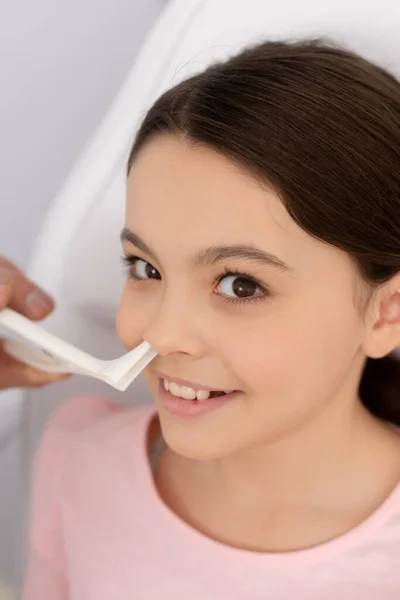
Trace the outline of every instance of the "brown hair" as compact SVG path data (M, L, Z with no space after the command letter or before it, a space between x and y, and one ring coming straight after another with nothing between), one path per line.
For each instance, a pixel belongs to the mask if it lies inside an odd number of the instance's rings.
M301 228L316 238L346 251L352 258L362 281L373 290L400 271L400 83L389 73L352 52L339 47L333 43L318 39L301 41L268 41L247 48L225 61L216 63L165 92L149 110L136 136L128 162L128 174L136 154L144 144L156 135L175 133L194 143L206 145L218 151L276 190L290 215ZM365 405L378 417L400 425L400 363L390 354L380 359L367 359L360 383L360 395Z

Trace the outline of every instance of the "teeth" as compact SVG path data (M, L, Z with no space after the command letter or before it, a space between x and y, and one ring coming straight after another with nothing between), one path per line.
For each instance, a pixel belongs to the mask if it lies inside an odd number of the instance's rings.
M174 382L171 382L166 379L163 379L163 384L165 389L170 392L174 396L183 398L189 400L193 400L204 401L210 398L210 392L207 390L199 390L197 391L190 387L186 386L180 386ZM230 394L235 390L222 390L226 394Z
M163 383L165 389L170 392L174 396L183 398L189 400L193 400L204 401L210 398L210 392L206 390L200 390L196 391L192 388L185 386L180 386L173 382L170 382L164 378Z

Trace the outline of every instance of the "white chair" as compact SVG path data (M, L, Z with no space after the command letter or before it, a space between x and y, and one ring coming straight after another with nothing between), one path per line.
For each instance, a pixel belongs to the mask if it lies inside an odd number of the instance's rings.
M28 274L56 296L59 308L47 323L51 331L86 350L104 358L113 358L122 351L114 330L114 318L122 285L122 268L120 264L119 232L123 225L125 182L125 166L133 136L146 110L163 91L187 76L202 69L213 60L226 57L248 43L267 38L289 38L329 36L388 68L400 77L400 6L389 0L374 2L339 0L321 2L317 0L282 0L275 2L264 0L173 0L166 8L151 32L127 80L106 117L55 199L40 236ZM24 505L21 519L13 525L20 543L19 573L24 567L29 470L34 449L49 414L61 401L70 395L83 392L107 394L123 402L138 403L150 401L150 396L140 376L125 393L120 393L97 381L76 376L69 381L37 391L21 391L19 397L23 404L19 437L20 441Z

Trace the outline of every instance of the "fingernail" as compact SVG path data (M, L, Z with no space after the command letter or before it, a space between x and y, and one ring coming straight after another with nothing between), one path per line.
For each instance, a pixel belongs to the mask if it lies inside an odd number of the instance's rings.
M53 302L50 296L43 292L39 288L35 288L26 296L26 304L35 310L50 310L53 306Z
M13 274L11 270L4 267L0 267L0 287L7 287L11 283L13 278Z

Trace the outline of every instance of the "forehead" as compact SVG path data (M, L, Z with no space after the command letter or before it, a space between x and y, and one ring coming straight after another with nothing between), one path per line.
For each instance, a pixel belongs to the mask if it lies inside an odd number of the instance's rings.
M208 244L223 243L250 243L275 254L295 269L309 270L312 265L322 267L342 252L312 237L296 224L287 212L282 202L273 190L261 185L259 181L219 153L207 147L195 146L176 136L165 136L154 139L143 148L134 161L128 179L126 214L126 225L137 232L157 252L166 252L166 243L170 251L178 252L196 250Z
M263 189L258 181L239 168L235 164L211 149L192 145L178 137L166 136L155 139L145 146L136 158L128 178L127 217L135 218L137 225L142 225L142 218L151 214L159 220L169 221L175 226L192 224L196 229L208 230L224 228L233 234L237 233L250 232L256 236L259 230L265 237L265 226L269 227L271 231L275 228L296 228L274 192ZM206 229L201 226L207 224Z

